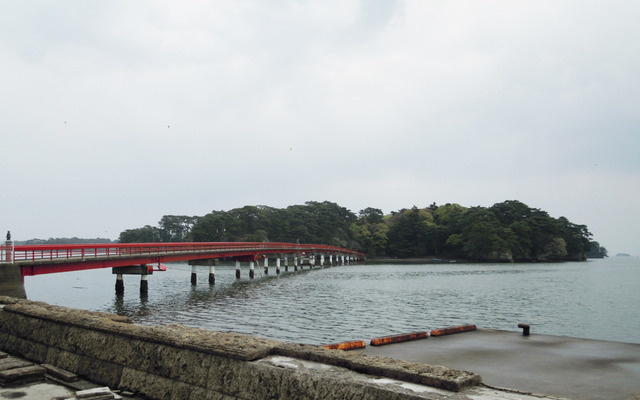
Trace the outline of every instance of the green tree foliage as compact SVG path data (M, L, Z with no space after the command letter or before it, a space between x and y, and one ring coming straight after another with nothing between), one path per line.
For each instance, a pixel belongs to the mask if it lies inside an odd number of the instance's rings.
M387 251L389 255L396 257L422 257L427 256L430 252L430 246L432 231L430 228L434 225L434 219L430 209L419 209L415 206L410 209L403 209L392 214L386 221L389 226Z
M343 246L351 245L353 241L353 234L350 226L356 219L355 215L347 209L336 204L326 201L324 202L308 202L303 205L296 205L281 209L263 206L247 206L226 212L222 211L215 211L201 218L195 223L191 232L194 241L259 241L313 243Z
M233 234L237 232L236 223L232 216L223 211L212 211L212 212L198 219L192 228L191 233L192 239L197 242L218 242L233 241L234 239Z
M129 229L124 231L120 233L118 242L122 243L152 243L161 241L161 236L160 231L158 228L147 225L141 228Z
M602 246L601 247L599 243L595 241L591 241L590 244L590 248L588 252L587 253L587 258L603 258L608 256L608 253L605 247Z
M452 204L448 203L442 206L437 206L433 203L430 207L433 211L435 225L436 245L433 254L437 256L442 255L458 257L462 255L462 247L463 243L461 234L464 220L464 216L468 209L457 204Z
M383 222L384 215L382 210L374 208L367 208L360 211L357 220L352 224L351 229L355 242L359 245L358 249L372 256L384 255L388 239L388 233L389 229L388 225Z
M368 208L359 211L358 220L360 222L364 222L370 224L375 224L382 223L384 218L384 212L380 209L368 207Z
M553 218L543 211L514 200L508 200L489 207L463 207L458 204L447 204L439 206L434 203L425 208L412 207L385 215L380 209L369 207L359 211L357 216L347 209L331 202L307 202L303 205L295 205L282 209L264 206L247 206L226 211L213 211L201 217L177 216L163 216L157 227L148 226L126 230L120 234L119 242L200 241L227 241L290 242L326 244L358 249L370 256L385 256L401 258L416 257L435 257L464 259L482 261L542 261L583 260L588 256L606 256L606 250L597 243L590 240L591 235L586 226L572 223L565 217Z
M164 215L159 223L160 238L162 242L182 242L191 241L190 232L198 217Z
M492 261L513 261L513 252L512 247L517 245L517 238L515 234L509 227L505 227L491 210L483 207L475 207L470 209L465 213L463 226L461 235L463 244L464 256L475 260Z
M385 250L388 256L399 257L421 257L426 256L456 258L480 261L491 261L506 262L517 261L584 260L591 245L589 239L591 234L584 225L573 224L563 217L556 219L551 217L545 212L514 200L510 200L488 207L476 207L466 208L456 204L448 204L441 206L433 204L424 209L411 208L392 213L385 221L389 227L388 242Z

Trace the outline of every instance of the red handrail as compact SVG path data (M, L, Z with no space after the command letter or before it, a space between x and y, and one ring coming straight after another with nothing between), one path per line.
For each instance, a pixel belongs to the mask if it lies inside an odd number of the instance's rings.
M353 250L334 246L311 244L301 244L270 242L160 242L158 243L92 244L28 245L16 245L13 249L13 258L14 262L72 259L88 259L120 257L130 257L136 255L164 255L182 253L211 253L240 250L290 253L303 252L324 252L357 256L364 259L364 254Z

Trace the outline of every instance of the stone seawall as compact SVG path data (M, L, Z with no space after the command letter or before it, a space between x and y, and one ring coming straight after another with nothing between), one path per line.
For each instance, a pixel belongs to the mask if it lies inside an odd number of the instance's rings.
M317 346L294 344L226 332L216 332L176 325L152 327L135 325L126 317L49 305L44 303L0 296L0 349L36 362L50 364L109 387L132 391L154 399L348 399L361 398L384 399L428 399L443 398L439 393L406 388L421 385L457 392L480 383L480 377L473 373L441 367L327 349ZM452 393L446 398L459 398Z

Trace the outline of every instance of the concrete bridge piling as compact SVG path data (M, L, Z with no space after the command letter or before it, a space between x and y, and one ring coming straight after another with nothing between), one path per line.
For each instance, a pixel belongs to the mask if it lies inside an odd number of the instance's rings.
M112 268L112 274L116 275L115 291L117 295L123 295L125 290L124 281L124 275L141 275L140 286L140 294L144 296L148 294L148 283L147 276L153 273L152 269L147 264L142 264L140 265L136 265L120 267L116 267Z

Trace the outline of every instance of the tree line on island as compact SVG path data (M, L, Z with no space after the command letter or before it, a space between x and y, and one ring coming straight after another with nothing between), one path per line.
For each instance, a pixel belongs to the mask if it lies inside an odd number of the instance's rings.
M265 206L247 206L226 211L214 211L203 216L164 215L156 227L150 226L124 230L119 237L120 243L153 242L277 242L325 244L349 248L364 252L369 257L458 259L493 262L568 261L607 256L606 249L590 239L592 235L585 225L574 224L564 217L554 218L543 211L514 200L508 200L489 207L464 207L458 204L432 205L425 208L402 209L386 215L379 209L370 207L359 211L357 215L336 203L308 201L303 205L294 205L283 209Z

